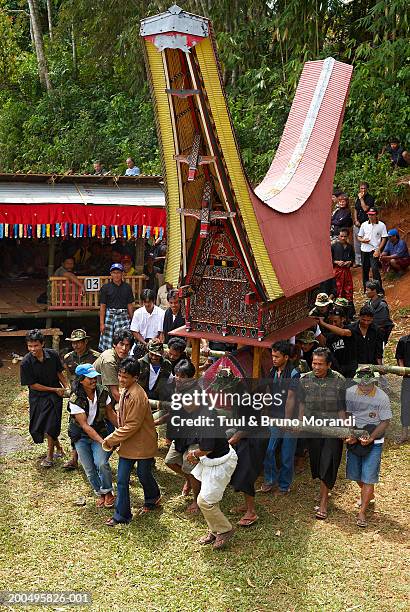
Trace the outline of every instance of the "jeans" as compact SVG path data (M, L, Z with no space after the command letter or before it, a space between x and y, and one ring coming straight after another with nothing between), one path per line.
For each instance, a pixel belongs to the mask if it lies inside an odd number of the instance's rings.
M379 258L375 258L373 255L374 251L368 252L362 252L362 275L364 292L366 289L366 283L369 279L370 268L372 272L373 280L379 281L380 289L382 289L382 281L380 271L380 265Z
M103 450L101 444L87 437L83 437L75 443L75 447L84 470L87 477L96 494L101 495L113 491L111 469L109 463L109 453Z
M356 226L353 226L353 243L355 255L355 264L360 265L361 265L362 258L361 254L361 244L357 238L359 231L360 228Z
M289 435L290 434L282 433L277 427L271 427L271 434L264 462L264 479L266 484L278 484L280 491L288 491L292 483L294 475L294 458L298 439ZM279 471L277 467L275 454L278 444L282 441L280 452L281 466Z
M155 507L155 503L160 496L160 490L156 481L152 473L152 468L154 463L154 459L129 459L120 457L118 465L117 482L117 496L114 516L113 517L116 522L122 523L126 523L130 522L132 518L129 487L131 473L135 463L137 462L137 475L144 492L144 506L151 509Z

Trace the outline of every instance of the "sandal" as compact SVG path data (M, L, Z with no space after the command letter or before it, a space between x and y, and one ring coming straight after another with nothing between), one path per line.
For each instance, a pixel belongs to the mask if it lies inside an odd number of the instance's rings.
M228 541L228 540L232 538L235 532L235 529L231 529L230 531L220 534L217 535L214 543L213 546L214 550L219 549L225 546Z
M254 517L252 518L248 518L242 517L237 523L238 526L245 527L249 527L258 521L259 518L258 515L254 515Z
M154 503L154 507L148 507L144 505L144 506L139 509L137 514L139 515L143 515L153 511L157 509L160 505L160 503L162 498L161 496L157 498Z
M315 518L318 520L326 520L328 515L327 512L323 512L319 510L318 509L315 513Z
M100 495L96 501L96 506L99 508L103 508L105 504L105 495Z
M78 469L78 463L71 460L70 460L63 464L62 468L67 471L74 470Z
M121 523L117 521L113 518L111 518L107 520L105 524L109 527L114 527L120 524Z
M368 525L367 521L364 519L358 519L357 518L356 525L361 528L366 528Z
M104 505L105 508L110 508L114 507L116 501L116 497L111 493L107 493L109 494L105 494Z
M53 461L46 458L41 461L40 466L46 468L50 468L54 466L54 465Z
M206 545L214 543L217 538L216 537L212 532L210 532L205 536L201 537L198 541L199 544L202 545Z
M274 490L275 485L271 484L263 483L259 489L256 491L262 493L267 493L272 492L273 488Z

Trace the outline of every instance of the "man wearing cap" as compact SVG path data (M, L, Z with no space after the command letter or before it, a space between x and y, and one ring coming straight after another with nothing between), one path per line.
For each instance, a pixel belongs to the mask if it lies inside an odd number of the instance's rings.
M97 383L98 373L91 364L83 364L76 366L75 372L76 378L70 398L68 407L70 414L68 433L71 441L74 445L89 482L97 496L96 506L100 508L105 507L110 508L114 506L115 500L113 494L112 475L109 460L110 453L103 450L102 446L103 440L107 433L106 419L110 421L114 427L118 426L117 417L113 409L112 400L106 388Z
M345 379L341 374L331 369L331 354L328 348L320 347L314 351L312 363L312 371L304 375L300 380L298 388L299 410L299 419L306 417L315 419L330 418L345 418ZM343 441L335 438L318 438L307 439L312 477L320 480L320 494L319 505L315 510L317 519L324 521L327 517L329 492L334 486L343 451Z
M100 304L100 336L99 349L102 351L112 348L113 342L113 337L116 331L123 328L129 328L133 313L133 306L134 298L131 287L123 278L124 268L122 264L115 263L110 266L111 281L103 285L99 292Z
M390 401L386 393L376 386L376 380L372 374L363 373L355 376L354 381L358 384L347 389L346 396L346 411L355 418L355 427L359 429L366 429L370 437L358 439L352 436L346 440L347 445L346 464L346 477L351 480L356 481L361 490L360 506L356 525L363 528L367 526L366 511L370 502L374 497L374 485L378 482L380 469L381 457L385 433L392 417Z
M382 268L384 272L392 271L403 274L410 265L410 257L407 245L405 241L401 239L397 229L392 229L388 231L388 241L381 255Z
M75 370L78 365L83 364L93 364L95 360L99 357L99 353L89 348L88 343L89 337L84 329L76 329L72 331L70 338L66 338L67 342L71 342L73 350L66 354L63 359L63 364L72 388L75 377ZM72 444L72 452L71 459L64 464L63 468L67 470L77 469L78 465L78 456L74 446Z
M327 293L319 293L316 298L315 303L315 307L312 312L314 313L309 316L318 316L325 317L329 314L331 310L333 305L333 301Z
M149 399L162 400L168 399L170 392L170 384L173 380L172 371L172 365L169 360L164 358L164 352L163 345L160 341L151 340L148 344L148 353L139 360L140 367L139 384L145 391Z
M158 338L162 343L163 337L163 333L164 311L159 307L155 305L155 293L150 289L145 289L141 295L141 300L144 305L136 310L132 318L131 327L136 342L139 342L144 345L148 344L149 341Z
M372 206L367 212L369 221L363 222L360 228L357 237L361 244L362 264L362 270L363 290L366 291L366 283L369 279L370 269L372 272L373 280L378 280L382 290L382 282L380 272L380 263L379 259L385 245L388 236L385 224L378 219L378 211Z
M319 343L315 336L315 332L311 330L307 330L297 335L295 339L295 344L299 345L301 350L301 357L307 364L311 371L312 365L313 351L317 348Z

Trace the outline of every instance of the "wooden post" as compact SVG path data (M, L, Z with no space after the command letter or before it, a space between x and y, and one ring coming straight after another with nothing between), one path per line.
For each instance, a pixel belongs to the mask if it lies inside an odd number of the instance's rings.
M143 273L144 262L145 244L145 239L141 237L136 239L135 244L135 269L137 275L142 275ZM138 298L139 300L139 295Z
M192 349L191 358L192 362L195 367L196 371L196 378L200 377L199 376L200 351L200 339L196 338L191 338L191 345Z
M52 348L57 351L59 351L60 337L58 334L54 334L52 338Z
M261 370L261 365L262 347L256 346L254 346L253 351L253 359L252 374L252 378L256 379L260 378Z
M52 277L54 272L55 262L55 249L56 245L54 237L50 237L49 239L49 243L48 264L48 278Z

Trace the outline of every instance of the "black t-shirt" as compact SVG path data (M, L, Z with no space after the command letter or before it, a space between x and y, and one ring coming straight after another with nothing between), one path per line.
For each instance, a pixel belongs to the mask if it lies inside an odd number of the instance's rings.
M48 387L61 388L58 377L58 373L63 371L63 365L57 351L45 348L44 351L44 360L41 362L30 353L26 354L21 363L20 373L21 385L28 386L36 384L40 384ZM29 393L32 397L42 395L46 392L36 391L30 388Z
M355 204L355 208L358 220L361 224L368 221L368 214L363 209L359 198L357 198ZM375 200L373 196L368 193L367 192L363 198L365 203L369 208L375 206Z
M107 309L127 309L128 305L134 302L134 296L130 285L123 281L120 285L110 282L102 286L99 296L100 296L100 304L106 304Z
M396 348L396 352L395 356L397 360L401 358L404 362L404 367L410 367L410 335L400 337Z
M279 377L277 368L273 367L269 373L269 377L273 378L272 387L272 393L275 397L275 401L272 406L271 415L276 418L285 418L285 409L289 391L293 391L296 395L297 393L300 376L300 372L290 364L285 367L280 376ZM281 397L280 402L278 400L279 393Z
M360 329L359 320L347 326L352 332L353 339L354 337L357 354L357 360L358 364L372 364L377 365L377 358L382 359L383 355L383 338L379 329L372 323L369 327L365 336L362 335Z
M344 245L339 242L335 242L335 243L331 245L332 259L334 261L345 261L343 262L349 261L354 262L355 257L354 250L351 244Z
M229 445L227 439L222 437L218 438L212 438L199 438L199 447L201 451L212 451L206 456L211 459L212 459L221 457L229 453Z
M357 368L357 355L356 342L354 336L340 336L334 333L330 333L326 339L326 345L331 350L333 359L332 369L339 372L346 378L352 378L354 375Z

